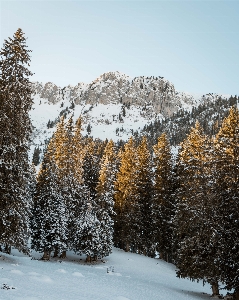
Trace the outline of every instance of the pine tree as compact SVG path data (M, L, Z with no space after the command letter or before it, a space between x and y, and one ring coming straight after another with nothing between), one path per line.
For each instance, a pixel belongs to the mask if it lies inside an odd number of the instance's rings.
M6 39L3 47L0 52L1 57L0 66L0 155L1 159L0 172L0 243L5 245L6 250L10 253L11 245L22 251L26 251L29 234L29 222L31 202L29 198L28 189L30 176L29 172L28 153L28 144L31 132L31 123L28 113L32 107L31 88L29 78L32 74L28 69L30 61L29 50L27 50L26 39L21 29L18 29L12 38Z
M200 125L197 121L194 129L193 127L190 133L180 146L178 172L180 177L179 181L178 196L178 205L175 219L176 223L178 244L178 248L176 260L176 264L179 270L176 274L180 277L187 277L193 280L197 280L202 279L212 285L213 295L219 295L218 282L220 278L220 268L216 261L216 250L217 246L216 242L213 238L215 233L214 228L214 198L211 192L212 179L211 174L211 161L210 142L204 134Z
M81 133L81 118L78 118L75 126L73 139L71 140L72 146L72 153L70 154L72 157L71 162L72 160L71 168L73 177L72 178L72 182L74 193L69 206L68 205L69 215L69 240L70 248L76 252L82 252L83 247L82 240L86 230L84 221L86 213L89 216L88 204L90 200L89 197L89 191L86 185L85 186L83 175L84 175L83 164L85 153L85 151L83 143L83 139Z
M134 141L132 136L125 145L123 150L119 154L120 163L119 170L116 175L115 188L115 209L116 215L114 219L114 243L116 246L128 251L133 247L136 248L138 247L139 237L139 231L136 224L131 221L134 216L134 211L136 208L136 185L135 181L136 169L136 149Z
M175 211L174 177L173 172L173 165L172 161L170 145L168 140L166 134L162 134L158 139L158 143L153 147L154 153L154 179L153 198L152 219L154 228L153 235L153 240L156 247L156 251L160 253L160 258L168 260L170 255L172 256L173 248L173 226L172 222L174 217Z
M66 208L66 212L68 228L68 249L71 249L75 251L80 251L79 244L76 240L81 238L81 219L84 213L82 207L85 205L88 198L87 189L83 182L82 174L83 176L82 159L83 159L81 145L81 122L79 118L75 129L74 129L72 116L65 125L63 117L58 126L55 135L55 152L54 157L58 170L57 177ZM62 253L62 258L66 257L66 252Z
M100 161L102 157L104 149L104 144L101 142L97 140L93 140L92 138L87 138L85 143L85 152L83 164L84 176L84 182L90 192L90 196L93 202L95 200L96 196L96 187L98 182L100 166Z
M32 249L39 251L44 253L43 258L49 260L51 251L59 252L61 253L66 251L68 238L67 233L67 223L68 221L66 213L66 207L62 193L61 187L59 184L57 174L57 167L54 160L52 159L54 151L54 143L53 139L49 144L43 160L42 165L37 178L36 193L35 193L33 210L32 227Z
M77 242L79 242L79 247L83 253L87 256L86 261L90 263L93 259L96 260L100 252L101 245L100 244L100 239L99 235L100 231L100 223L93 208L91 202L90 195L89 193L89 197L82 208L83 213L80 220L81 224L80 226L81 230L81 239Z
M40 161L40 156L41 150L39 149L39 145L37 148L35 147L33 155L32 162L35 166L39 165Z
M100 223L100 230L99 234L100 242L100 250L98 256L102 257L107 256L112 252L113 242L113 220L112 218L114 214L113 208L114 206L114 185L116 174L116 152L114 144L112 140L110 140L107 145L105 149L104 154L101 161L101 168L99 174L99 181L96 188L97 193L96 196L96 214L98 219Z
M221 269L221 281L226 283L226 289L234 289L234 295L236 300L239 299L239 225L239 113L237 108L232 107L227 118L224 119L222 126L217 135L214 142L215 149L214 154L215 166L213 175L215 179L213 190L215 196L217 209L215 217L215 238L218 243L218 255L217 260L219 261Z
M154 251L152 248L152 191L153 187L152 182L152 171L151 156L147 144L147 138L143 136L143 138L137 149L136 172L135 177L136 191L135 195L134 212L131 222L135 225L138 231L138 250L146 255L154 256Z

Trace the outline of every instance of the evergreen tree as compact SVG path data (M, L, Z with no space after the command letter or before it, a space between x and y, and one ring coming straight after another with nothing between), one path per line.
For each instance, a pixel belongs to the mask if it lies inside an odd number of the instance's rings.
M31 124L28 112L30 111L32 105L31 92L31 88L29 78L32 74L28 69L30 61L29 50L27 50L26 39L21 29L18 29L12 38L6 39L3 47L0 52L1 59L0 63L0 155L1 159L0 172L0 243L4 245L9 254L12 245L21 251L27 250L27 243L29 236L29 222L31 202L28 192L29 180L30 179L28 157L28 144L31 132Z
M137 149L136 171L135 176L136 191L135 195L134 212L131 222L133 223L136 228L138 232L138 250L146 255L154 256L154 252L152 248L152 213L152 187L153 189L152 180L152 171L151 156L147 144L147 138L143 136L143 138Z
M39 149L39 145L37 148L35 147L33 155L32 162L35 166L39 165L40 161L40 157L41 149Z
M67 223L66 208L57 176L57 167L54 160L52 159L54 150L54 143L52 140L49 144L43 160L42 165L37 178L36 193L35 193L33 210L32 227L32 249L37 251L44 252L43 259L50 259L50 255L51 251L59 252L61 253L67 249Z
M136 171L136 148L132 136L125 145L123 150L119 154L120 163L119 170L116 175L115 188L115 208L116 215L114 221L114 243L116 246L128 251L130 250L130 247L138 248L139 236L139 231L136 224L132 222L133 217L137 207L136 198L136 185L135 181Z
M173 246L173 226L172 222L174 217L175 211L175 203L174 184L173 168L170 145L168 140L166 134L162 134L158 139L158 143L153 147L154 153L154 179L153 200L152 217L154 229L153 234L153 239L156 249L156 251L160 253L160 258L168 260L170 255L172 256Z
M193 127L190 133L181 145L179 156L178 174L179 174L178 202L176 216L175 218L177 231L178 248L176 260L176 264L179 270L176 274L180 277L187 277L193 280L197 280L201 279L211 284L214 296L219 294L218 286L218 282L220 274L220 268L216 261L216 242L213 240L214 232L214 197L212 197L211 188L212 181L211 174L211 152L209 151L210 145L207 136L204 135L200 125L197 121L194 129Z
M113 208L114 206L114 185L116 174L116 152L114 144L112 140L110 140L105 149L104 154L101 161L101 167L99 175L99 181L96 188L97 193L96 196L96 214L98 219L100 223L100 230L99 234L100 242L100 250L98 255L101 257L108 256L112 252L113 240L113 222L112 218L114 214Z
M81 118L78 118L75 126L73 138L71 142L73 147L72 148L72 163L71 168L73 177L72 178L72 182L74 193L69 206L69 219L70 247L72 249L76 252L82 252L82 250L85 246L81 243L84 235L86 231L85 225L85 216L87 213L89 218L88 202L90 202L89 195L89 191L87 187L84 182L83 173L83 164L85 152L82 135L81 134Z
M92 259L96 260L100 252L101 245L100 244L100 239L99 235L100 231L100 223L93 208L91 203L90 194L87 203L86 201L83 207L82 206L83 213L80 220L81 222L80 229L81 227L81 239L77 242L79 242L79 247L83 253L87 256L86 261L91 263Z
M75 240L81 238L81 218L83 215L83 210L82 208L86 203L88 197L86 188L83 184L83 180L82 175L83 171L82 164L82 156L81 141L80 143L81 136L80 132L81 128L81 122L79 119L75 128L74 129L72 116L65 125L63 117L58 126L55 135L55 152L54 157L58 170L57 175L59 184L66 208L68 237L68 248L77 251L81 251L78 247L79 243ZM62 253L62 259L66 256L65 252Z
M226 282L226 289L234 289L234 299L239 300L239 215L239 113L237 108L232 107L227 118L224 119L222 126L214 141L215 149L214 154L215 166L213 175L215 179L213 189L216 201L217 211L215 217L215 238L218 243L218 255L217 260L220 264L221 270L221 276L220 280Z
M100 166L100 160L101 160L104 149L104 148L101 142L96 140L95 141L91 138L87 138L85 142L85 152L83 164L84 176L84 182L90 192L90 196L93 202L95 200L96 194L96 187L98 182Z

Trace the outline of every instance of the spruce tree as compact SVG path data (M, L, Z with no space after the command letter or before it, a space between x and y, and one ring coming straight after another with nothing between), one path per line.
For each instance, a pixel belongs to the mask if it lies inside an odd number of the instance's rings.
M51 251L55 251L55 254L64 252L67 248L68 233L67 229L68 221L66 207L62 193L61 186L58 181L57 172L57 167L54 160L52 159L54 150L54 143L52 139L49 144L43 159L42 165L37 178L36 190L34 198L32 226L32 249L43 253L43 259L49 260Z
M83 252L84 244L82 242L84 235L87 230L85 226L85 217L87 213L89 217L88 203L90 202L89 195L89 191L86 185L85 186L83 175L84 175L83 164L85 153L81 131L81 118L78 118L74 130L74 135L72 141L72 153L70 154L72 157L71 161L72 163L71 168L73 177L72 178L72 182L74 193L69 206L68 205L69 217L69 242L70 248L76 252ZM92 220L92 218L88 219Z
M96 188L96 214L98 219L100 223L100 230L99 234L100 242L100 250L98 255L101 257L108 256L112 252L113 240L113 220L112 218L114 214L113 208L114 206L114 185L116 174L116 152L114 144L112 140L110 140L105 149L104 154L101 161L101 166L99 176L99 181Z
M83 173L82 163L82 152L80 139L82 138L80 133L81 127L80 121L77 122L77 128L74 128L72 116L71 116L65 125L63 117L61 120L54 135L55 151L53 156L57 166L57 173L58 183L65 203L67 223L68 249L71 249L75 251L80 251L76 238L80 239L81 235L81 218L83 214L82 206L86 205L87 197L87 193L86 188L83 184L82 171ZM62 253L62 259L66 256L65 252Z
M179 270L176 274L180 277L187 277L193 280L197 280L201 279L211 284L214 296L219 294L218 283L220 276L220 268L216 260L216 255L217 244L213 237L215 233L214 218L214 198L211 192L212 179L211 174L212 163L211 160L210 142L204 134L200 125L197 121L194 129L193 127L190 133L181 145L179 155L178 176L179 174L178 202L175 220L176 222L178 246L176 264Z
M222 126L214 141L214 159L215 163L214 174L213 173L215 179L213 187L213 192L215 196L217 209L215 217L215 238L218 243L218 255L217 260L220 264L221 270L221 281L226 283L226 288L230 290L234 288L234 299L239 300L239 234L238 236L239 228L239 113L237 108L232 107L227 118L224 119Z
M96 141L95 141L91 138L87 138L86 141L85 148L85 152L83 164L84 176L84 182L90 192L90 196L92 200L95 200L96 194L96 187L98 182L100 165L100 161L101 157L99 153L97 153L97 148Z
M135 215L136 210L139 211L137 206L136 197L136 185L135 181L136 171L136 160L137 156L135 143L132 136L125 145L123 151L119 152L119 157L120 163L119 170L116 175L115 188L115 209L116 215L114 219L114 244L118 247L122 248L126 251L130 251L130 247L138 248L139 238L139 231L137 225L132 220Z
M154 256L154 251L152 248L152 191L153 187L152 180L152 169L151 156L147 144L147 138L143 137L141 142L137 148L137 154L136 167L135 180L136 190L135 194L134 211L131 222L133 223L137 231L138 239L138 251L147 255Z
M27 243L29 236L29 222L31 202L28 192L29 180L31 176L29 174L28 151L28 145L31 132L31 124L29 116L29 112L33 102L31 98L31 87L29 78L32 74L28 68L30 61L29 50L27 50L26 39L20 27L11 39L5 40L3 47L0 52L1 59L0 62L0 153L1 160L0 169L0 243L4 245L9 254L12 245L21 251L27 250Z
M170 255L172 258L173 246L173 220L175 212L175 203L174 184L175 186L173 171L173 165L172 161L170 145L168 140L166 134L162 134L158 139L158 143L153 147L154 153L154 159L153 163L154 173L153 201L152 212L152 219L154 228L153 233L153 242L154 242L156 251L160 253L160 258L163 259L168 260Z

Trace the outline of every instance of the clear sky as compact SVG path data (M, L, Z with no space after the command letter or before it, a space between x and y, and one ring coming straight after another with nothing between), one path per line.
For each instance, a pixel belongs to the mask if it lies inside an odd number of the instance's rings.
M79 82L89 83L103 73L110 71L119 71L133 77L142 75L149 76L162 76L174 83L176 90L194 93L204 93L215 92L225 94L239 95L239 1L226 0L222 1L211 0L205 1L197 0L179 1L161 0L149 1L117 1L113 0L103 1L66 1L44 1L21 1L1 0L1 48L5 39L13 36L14 32L20 27L28 38L27 44L32 51L31 71L36 74L30 80L46 82L51 81L62 87L69 84L75 85Z

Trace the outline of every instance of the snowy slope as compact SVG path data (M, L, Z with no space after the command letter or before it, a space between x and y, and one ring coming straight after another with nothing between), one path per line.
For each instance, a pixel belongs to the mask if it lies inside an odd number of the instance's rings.
M13 249L13 255L4 254L0 252L0 300L18 299L27 300L38 300L42 299L57 300L75 300L157 300L209 300L211 291L209 285L203 286L201 282L197 283L184 279L178 279L175 274L175 266L158 259L154 259L131 253L126 253L122 250L114 248L113 253L105 259L94 264L88 265L84 262L84 257L78 256L70 253L65 261L53 259L49 262L38 260L25 256ZM34 253L34 258L40 258L39 254Z
M50 82L45 84L36 82L32 84L34 105L30 113L30 115L34 128L32 136L31 149L29 153L29 158L31 161L34 148L38 146L43 150L46 142L52 135L56 128L56 121L59 120L60 115L65 114L67 119L71 115L76 119L81 115L83 120L83 135L88 134L87 126L92 128L89 134L95 138L119 140L126 140L136 131L140 132L145 125L150 123L157 119L161 119L171 115L179 109L191 111L193 106L197 106L201 103L205 104L216 99L220 95L211 93L203 95L191 95L186 92L177 92L173 84L161 77L147 77L141 76L133 79L126 75L118 72L108 72L100 76L89 84L80 83L74 87L69 85L68 87L61 88ZM47 128L47 124L49 120L54 122L54 128Z
M34 148L38 146L43 149L46 141L50 138L56 129L56 125L52 128L47 128L48 120L53 121L60 117L60 113L67 108L66 120L72 115L75 122L80 115L83 121L83 135L87 135L87 127L90 123L91 129L90 136L104 140L107 138L116 141L120 139L127 140L132 135L132 131L140 130L147 124L151 122L151 119L146 117L142 114L142 107L135 105L130 107L130 109L125 108L125 116L123 116L122 109L122 104L115 103L103 104L94 104L96 105L82 103L74 106L74 108L70 108L72 103L67 98L62 101L55 104L49 103L48 99L40 98L39 94L34 96L34 104L32 109L30 112L30 117L32 122L33 130L31 148L29 155L31 161ZM157 117L162 118L162 114L158 114ZM121 119L119 119L119 114L121 115Z

